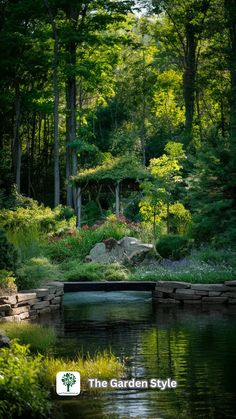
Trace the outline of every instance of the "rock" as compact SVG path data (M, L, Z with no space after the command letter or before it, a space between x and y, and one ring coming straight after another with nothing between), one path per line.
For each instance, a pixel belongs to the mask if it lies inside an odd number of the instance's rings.
M17 302L16 295L9 296L9 295L7 296L1 296L0 299L0 304L16 304Z
M1 305L0 306L0 312L7 312L11 309L11 305L9 304L3 304Z
M220 292L229 291L229 288L228 288L222 284L191 284L191 289L195 290L210 291L216 291Z
M0 334L0 348L9 347L11 342L10 338L7 336Z
M28 319L30 317L29 312L25 312L20 314L19 315L20 320Z
M52 311L61 309L60 308L60 304L52 304L51 306L50 304L50 310Z
M231 280L233 281L227 281L226 280L225 285L232 287L236 287L236 280Z
M202 300L203 303L223 303L227 302L228 299L229 298L221 296L223 297L203 297Z
M55 296L56 295L58 294L50 294L48 295L44 297L43 296L43 301L51 301Z
M37 317L37 310L30 310L29 313L30 318L34 318Z
M20 320L19 315L14 315L10 316L6 316L1 318L0 321L3 322L19 322Z
M231 304L236 304L236 298L229 298L228 303Z
M163 298L164 294L164 293L160 291L156 291L156 290L152 292L153 299L154 298Z
M50 307L45 307L47 308L43 308L39 310L37 310L37 313L40 315L50 313L51 309Z
M62 300L60 296L56 297L54 297L52 301L51 299L51 304L60 304Z
M49 301L42 301L40 302L39 302L33 305L32 308L34 310L38 310L43 309L49 306Z
M209 295L209 291L195 290L195 294L197 295L204 296L208 296Z
M190 299L191 300L197 300L201 299L201 297L200 295L196 295L194 291L190 289L184 289L182 290L176 290L176 291L173 295L174 298L184 300Z
M19 302L35 299L36 297L36 293L31 293L21 292L23 293L18 293L17 296L17 301Z
M45 288L40 288L42 289L34 289L35 293L36 291L37 298L40 298L48 296L49 292L49 290Z
M174 291L174 287L169 286L169 284L166 284L166 286L164 285L158 285L155 287L155 291L158 291L164 293L173 293Z
M125 237L118 241L112 238L108 239L101 243L97 243L91 250L89 254L86 258L87 261L102 263L108 263L117 262L119 263L132 262L136 259L142 258L149 252L153 250L153 244L144 244L139 240L135 238L131 237Z
M29 311L29 306L20 306L22 307L12 308L11 311L11 315L18 315L24 313L28 313Z
M35 304L39 301L37 300L39 299L35 298L34 299L23 301L19 303L17 303L19 304L15 306L17 307L26 306L26 305L30 306Z
M227 297L233 298L236 299L236 293L234 292L224 292L222 296Z
M156 284L156 289L159 289L159 286L172 288L175 289L181 289L190 288L190 283L177 281L158 281Z

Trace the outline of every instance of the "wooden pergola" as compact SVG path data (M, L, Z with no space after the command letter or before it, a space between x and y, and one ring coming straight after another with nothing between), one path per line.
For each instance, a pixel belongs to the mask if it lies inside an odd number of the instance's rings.
M138 182L150 177L150 173L136 161L127 157L119 157L110 159L104 163L93 168L83 170L75 176L70 179L76 189L77 205L76 204L77 222L77 228L81 228L81 217L82 195L83 191L90 185L99 185L106 184L115 196L115 212L116 216L120 216L120 186L123 180L131 180Z

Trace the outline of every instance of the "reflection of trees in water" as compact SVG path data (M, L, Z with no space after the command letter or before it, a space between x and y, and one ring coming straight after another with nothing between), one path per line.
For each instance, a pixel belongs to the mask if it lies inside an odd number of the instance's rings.
M235 389L235 368L233 358L236 347L236 326L220 316L213 317L210 313L185 312L172 309L172 312L159 312L157 323L152 329L144 331L142 335L142 355L147 375L162 378L170 377L178 381L178 388L174 391L158 391L155 395L160 405L165 404L165 412L173 417L186 418L204 418L227 417L227 415L236 415Z

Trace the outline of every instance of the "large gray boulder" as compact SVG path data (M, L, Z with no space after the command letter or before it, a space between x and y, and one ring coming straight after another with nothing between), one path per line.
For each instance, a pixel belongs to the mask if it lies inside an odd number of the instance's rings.
M131 237L125 237L118 241L112 238L107 239L100 243L97 243L91 250L89 254L86 258L87 261L102 263L110 263L117 262L119 263L134 262L134 260L142 260L149 251L153 250L153 244L146 244L135 238Z

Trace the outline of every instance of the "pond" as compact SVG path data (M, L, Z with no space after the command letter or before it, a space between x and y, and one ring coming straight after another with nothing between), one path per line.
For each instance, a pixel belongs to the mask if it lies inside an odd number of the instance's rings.
M163 391L156 389L118 389L101 393L97 396L85 395L69 400L64 398L57 402L63 418L141 418L169 419L176 418L204 419L213 418L236 418L236 365L235 361L236 347L236 307L209 307L201 308L192 306L183 308L179 307L154 305L151 300L151 293L145 292L82 292L65 294L63 312L41 321L54 324L58 335L58 343L54 354L62 356L72 356L80 352L86 354L110 349L119 358L127 362L127 377L145 379L170 377L178 383L177 388Z

